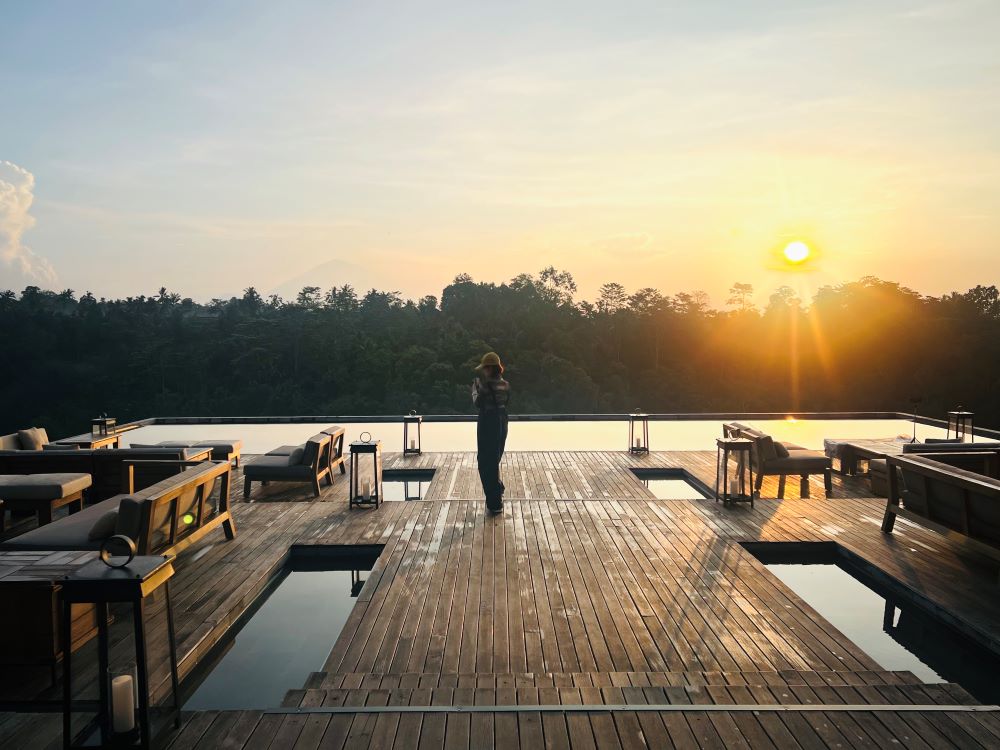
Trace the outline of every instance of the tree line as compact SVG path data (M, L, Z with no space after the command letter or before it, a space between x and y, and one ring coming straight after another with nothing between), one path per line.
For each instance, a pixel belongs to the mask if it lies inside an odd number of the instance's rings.
M633 411L684 412L917 410L935 418L960 405L977 413L977 425L1000 426L1000 296L995 285L934 297L873 277L819 289L811 300L799 300L790 288L779 288L758 307L751 284L734 283L725 309L713 309L703 293L666 295L651 287L630 292L618 283L605 284L594 301L579 300L572 274L551 268L498 284L479 282L462 273L436 297L406 300L397 293L372 289L362 295L348 285L325 290L307 286L292 300L263 296L251 287L240 296L200 303L163 289L153 295L111 300L29 287L20 292L0 291L0 432L41 424L57 437L87 430L90 418L105 412L125 421L149 416L330 415L470 413L471 368L484 351L500 353L513 386L512 413L600 413Z

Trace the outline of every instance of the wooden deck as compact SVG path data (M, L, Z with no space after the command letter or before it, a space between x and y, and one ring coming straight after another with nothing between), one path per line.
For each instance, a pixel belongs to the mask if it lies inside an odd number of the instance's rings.
M683 468L708 485L714 481L714 452L657 452L645 457L599 452L509 453L502 468L508 499L503 516L485 515L473 453L387 454L386 468L435 469L426 502L388 502L378 510L347 510L346 481L340 475L317 503L305 487L272 485L255 492L251 503L234 502L238 539L227 543L221 533L180 554L173 591L183 680L281 568L291 544L385 546L327 660L290 689L284 707L275 711L186 712L182 730L164 735L170 748L281 747L682 747L994 747L1000 744L1000 714L967 710L975 701L955 685L924 685L907 673L886 672L774 577L738 543L748 541L835 541L965 621L1000 648L1000 609L992 564L961 554L950 542L912 524L900 523L891 538L878 531L884 501L870 497L861 478L835 476L833 498L825 499L820 476L811 483L811 499L759 500L754 509L702 500L656 500L629 468ZM0 713L0 747L56 747L61 739L57 715ZM17 679L45 697L45 675ZM471 714L447 706L502 706ZM766 479L763 498L774 498L777 480ZM151 626L162 630L162 614L154 605ZM166 672L157 672L158 696L164 694ZM768 705L799 708L744 710L739 707ZM902 705L949 707L908 712ZM562 710L567 704L596 707L589 711ZM683 705L685 710L639 708Z

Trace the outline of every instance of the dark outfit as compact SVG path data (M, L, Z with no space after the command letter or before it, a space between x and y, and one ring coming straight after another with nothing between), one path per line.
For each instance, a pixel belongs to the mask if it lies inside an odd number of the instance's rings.
M476 380L474 401L479 410L477 422L477 452L478 468L488 509L496 511L502 508L504 487L499 475L499 464L503 455L508 431L508 417L506 408L509 398L510 388L509 383L501 377Z

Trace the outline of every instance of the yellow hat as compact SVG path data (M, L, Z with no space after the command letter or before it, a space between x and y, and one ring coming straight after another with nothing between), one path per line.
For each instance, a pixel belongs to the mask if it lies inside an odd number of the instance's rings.
M503 366L499 357L495 352L489 352L482 356L481 363L474 369L480 370L488 366L494 366L500 369L501 374L504 370Z

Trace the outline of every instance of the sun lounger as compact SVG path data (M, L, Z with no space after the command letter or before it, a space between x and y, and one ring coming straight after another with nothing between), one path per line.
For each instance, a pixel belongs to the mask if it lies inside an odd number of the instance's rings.
M332 437L324 433L318 433L301 446L286 446L274 450L281 451L290 449L289 453L270 453L244 465L244 500L250 500L252 482L257 481L264 485L272 481L310 483L317 498L321 495L320 480L325 478L328 485L332 485L331 455Z

